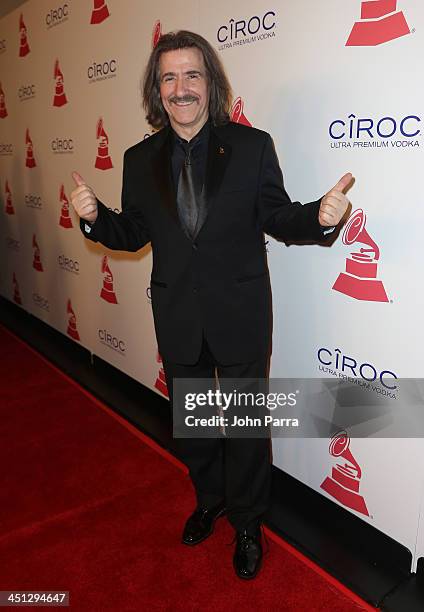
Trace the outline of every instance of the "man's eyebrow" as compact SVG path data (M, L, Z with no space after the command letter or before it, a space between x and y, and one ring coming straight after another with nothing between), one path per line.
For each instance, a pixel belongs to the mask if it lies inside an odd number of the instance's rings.
M193 75L197 74L199 75L203 74L201 70L191 69L193 70L188 70L184 72L184 74L189 75ZM171 71L169 71L161 75L161 79L162 79L168 76L176 76L176 73Z

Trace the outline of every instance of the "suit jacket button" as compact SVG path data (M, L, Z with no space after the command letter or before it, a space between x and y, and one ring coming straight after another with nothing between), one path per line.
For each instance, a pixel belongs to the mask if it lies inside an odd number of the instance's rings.
M199 249L198 248L198 246L196 242L193 242L192 244L192 248L195 250Z

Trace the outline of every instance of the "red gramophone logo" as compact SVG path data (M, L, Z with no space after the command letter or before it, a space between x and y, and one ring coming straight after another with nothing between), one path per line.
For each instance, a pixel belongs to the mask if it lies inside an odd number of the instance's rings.
M162 29L160 20L157 20L154 25L152 35L152 41L151 45L152 49L156 47L162 35Z
M76 316L72 307L71 301L72 300L68 299L67 306L67 312L69 316L68 322L67 333L70 337L77 341L80 341L80 337L77 328Z
M349 448L350 444L350 439L346 431L340 431L332 437L329 447L329 451L332 456L337 458L341 457L344 461L333 466L331 476L326 477L320 486L325 491L332 497L336 499L345 506L369 517L369 513L364 499L359 493L360 482L362 474L361 468L353 456Z
M59 196L61 204L62 204L61 208L61 212L60 216L59 225L64 228L67 229L73 228L73 224L69 212L69 201L65 193L64 187L63 183L60 188L60 192Z
M19 56L21 57L25 57L30 51L30 50L27 38L27 29L24 22L23 18L23 14L21 14L20 17L19 21L20 41Z
M113 283L113 276L108 264L108 259L106 255L105 255L102 260L101 270L104 275L103 282L103 286L100 294L101 298L110 303L118 303L114 290Z
M397 0L367 0L361 2L361 21L357 21L354 25L345 46L375 46L409 34L410 30L402 11L397 11Z
M2 86L1 82L0 81L0 118L5 118L9 115L8 114L5 101L5 95Z
M169 396L166 382L164 368L161 366L158 373L158 375L154 385L155 388L166 397L169 398ZM162 364L162 360L161 355L157 352L156 360L159 365Z
M26 167L31 168L35 167L36 165L33 149L33 143L29 133L29 129L27 129L26 132L25 142L26 144Z
M60 61L56 60L54 68L55 89L55 93L53 101L53 106L57 107L61 107L67 103L66 95L64 91L64 83L63 74L59 66L59 62Z
M22 302L18 283L15 273L13 273L13 301L17 304L22 306Z
M234 102L231 109L230 114L230 120L235 123L239 123L248 127L252 127L252 125L245 116L243 111L244 107L244 102L240 96Z
M367 246L369 248L361 248L355 252L351 252L349 257L346 258L345 272L340 273L332 288L344 294L359 300L382 302L387 302L389 301L382 281L377 279L377 264L380 255L380 251L377 245L369 235L365 228L366 220L366 216L362 209L358 209L352 213L348 220L343 235L342 240L345 245L351 245L358 242Z
M33 240L32 245L34 250L33 263L33 268L38 271L42 272L43 268L40 255L40 251L36 238L35 233L33 236Z
M94 7L92 12L90 24L100 24L110 16L110 14L105 0L94 0Z
M112 168L113 166L111 158L109 155L109 147L108 149L109 140L103 126L103 121L101 117L97 124L96 137L99 143L98 146L97 159L96 157L95 168L102 170L107 170Z
M6 214L13 215L15 214L15 211L13 207L11 191L7 180L6 179L5 186L5 199L6 203L5 210Z

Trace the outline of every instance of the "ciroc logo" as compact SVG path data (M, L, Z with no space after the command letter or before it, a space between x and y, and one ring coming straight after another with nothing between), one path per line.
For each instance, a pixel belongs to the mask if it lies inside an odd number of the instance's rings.
M66 3L56 8L52 9L46 14L45 18L45 22L48 29L49 29L57 25L59 25L68 20L69 14L69 5Z
M116 77L118 68L116 59L112 59L99 62L94 62L88 67L87 72L88 79L90 83L96 82Z
M111 349L122 355L125 355L126 349L126 343L123 339L119 338L112 333L106 329L98 329L98 337L101 343Z
M41 196L35 194L29 193L24 195L24 199L26 206L34 209L41 210L41 209L43 205Z
M348 149L375 148L402 148L419 147L420 143L418 139L421 135L421 119L419 115L411 114L398 117L387 115L379 117L359 117L352 113L345 118L338 118L331 122L328 129L331 148L336 149L344 148Z
M262 14L236 20L232 18L226 23L219 26L216 35L217 41L219 44L218 49L220 51L241 45L254 43L275 37L276 19L276 13L272 9Z
M383 394L387 395L397 389L397 385L396 381L398 377L392 370L379 368L369 362L365 361L346 355L339 348L331 349L324 347L318 349L317 355L319 363L319 370L324 373L330 374L349 381L363 383L361 386L369 386L369 383L373 383L378 382L387 392Z
M32 295L33 301L37 307L41 309L46 311L50 311L50 307L49 302L45 297L41 296L38 292L34 292Z
M12 237L8 236L7 238L6 236L6 247L11 250L18 252L20 251L20 245L21 247L20 241L17 240Z
M63 254L58 256L58 263L60 268L64 271L73 273L78 275L80 271L80 265L78 261L70 258Z
M8 156L9 155L13 155L13 145L10 143L0 143L0 155Z
M74 154L74 142L72 138L61 137L57 137L51 141L51 149L54 154Z
M35 85L33 84L30 84L26 85L22 85L18 90L18 96L20 102L25 101L34 98L36 94Z

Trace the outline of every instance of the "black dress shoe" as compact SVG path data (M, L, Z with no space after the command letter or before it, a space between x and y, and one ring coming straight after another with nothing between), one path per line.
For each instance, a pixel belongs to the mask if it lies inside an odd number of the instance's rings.
M212 534L216 520L220 517L225 514L225 505L222 503L211 509L199 508L190 516L185 525L182 538L182 543L193 546L203 541Z
M251 579L255 577L261 568L263 551L262 552L261 535L261 531L259 526L253 534L246 531L237 532L236 537L236 545L233 560L234 569L238 577L245 579Z

